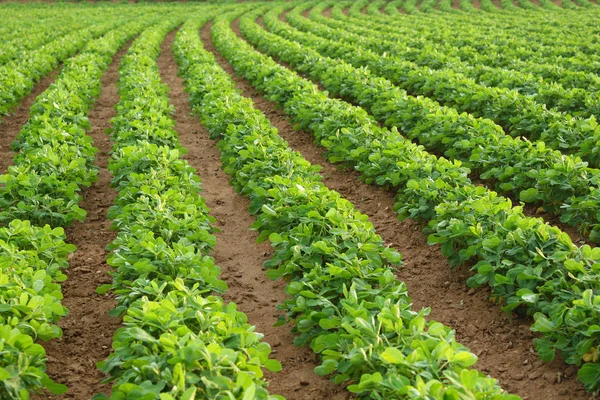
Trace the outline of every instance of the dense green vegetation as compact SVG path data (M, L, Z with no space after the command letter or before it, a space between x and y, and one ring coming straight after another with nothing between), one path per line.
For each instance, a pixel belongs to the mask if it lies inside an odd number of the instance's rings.
M290 324L297 345L310 348L318 358L317 374L329 377L360 399L519 399L477 368L477 356L457 340L453 328L429 318L430 309L413 307L406 285L394 274L402 265L402 255L383 241L370 222L352 203L324 184L318 168L288 146L270 120L236 89L235 82L201 41L199 30L209 23L212 44L240 76L281 109L298 129L311 133L329 161L357 171L364 182L393 190L398 219L415 219L452 265L471 265L470 287L488 286L491 300L509 314L530 317L534 346L543 362L559 358L578 367L579 378L589 392L600 388L600 250L592 244L600 241L600 40L600 10L595 1L491 1L337 1L325 0L235 4L1 4L7 16L0 24L0 117L7 119L41 79L56 71L54 82L35 99L26 122L12 144L15 155L7 172L0 176L0 399L25 399L42 390L60 395L68 389L46 373L45 341L62 337L59 320L67 314L61 288L74 246L68 243L64 228L86 221L87 210L81 208L82 193L98 180L97 150L90 136L89 114L101 92L102 78L118 51L127 48L119 66L118 99L110 133L112 148L108 167L117 197L108 214L117 235L108 248L113 283L98 287L98 294L111 293L118 303L110 315L124 319L114 336L111 356L97 365L112 385L112 395L97 394L96 399L281 399L268 391L264 372L283 369L246 314L225 296L228 288L212 255L216 245L214 219L202 195L201 178L182 156L187 152L179 143L168 88L161 80L157 62L165 36L178 29L172 49L198 123L204 125L220 151L222 166L236 192L249 199L259 242L270 241L274 254L265 263L266 277L285 280L287 299L277 307L283 312L278 324ZM579 230L584 242L577 243L562 229L524 209L524 202Z

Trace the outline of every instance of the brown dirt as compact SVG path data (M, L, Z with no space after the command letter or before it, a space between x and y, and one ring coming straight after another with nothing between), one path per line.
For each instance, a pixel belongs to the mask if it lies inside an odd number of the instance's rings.
M12 141L15 140L19 133L30 117L30 109L37 97L42 93L54 82L60 71L60 67L53 71L47 76L41 79L34 87L30 94L26 96L12 112L0 121L0 174L6 173L13 160L14 152L12 152L10 146Z
M529 1L539 7L541 7L541 2L540 4L539 0L531 0Z
M562 0L552 0L552 2L556 5L560 7L562 7Z
M345 15L349 15L349 8L351 7L345 7L344 9L343 7L342 13Z
M102 78L102 93L89 115L92 128L89 133L99 151L96 155L96 163L100 168L98 181L84 191L81 205L89 214L84 222L77 222L67 229L68 242L77 246L77 250L69 259L68 278L63 285L64 298L63 303L69 310L69 314L59 322L64 332L63 337L45 344L48 356L48 374L55 380L69 386L69 392L60 399L89 399L96 393L103 392L110 393L111 384L100 384L104 376L95 366L97 362L106 359L110 353L113 335L121 322L119 318L110 318L108 313L116 304L111 294L99 295L94 292L99 285L113 282L108 273L112 269L106 262L108 254L105 248L117 234L110 229L111 222L107 218L108 209L113 203L117 192L110 187L111 175L107 168L111 146L109 138L105 132L110 126L110 120L115 114L114 106L119 100L117 89L118 69L122 57L126 52L130 44L126 44L115 56L109 68Z
M479 0L472 0L472 5L477 9L481 9L480 3Z
M333 7L331 7L326 9L325 9L322 14L324 16L328 18L331 18L331 14L332 14ZM307 16L308 18L308 15Z
M575 366L567 366L560 360L547 364L541 361L532 348L533 335L530 331L531 320L527 318L509 317L501 311L500 307L488 301L490 293L487 288L469 289L464 282L470 275L467 267L452 269L437 246L429 246L419 224L410 220L399 222L393 209L394 202L393 194L377 187L361 183L356 172L336 168L323 157L324 150L314 145L310 134L294 130L287 117L276 106L258 93L249 82L234 74L232 68L214 49L210 48L222 66L233 76L244 95L253 99L255 106L266 114L292 148L302 153L310 162L323 166L324 183L330 188L339 192L362 212L366 214L386 243L393 246L403 254L405 264L397 273L398 277L406 283L415 307L432 307L431 317L456 329L458 340L480 357L477 368L499 379L502 386L512 393L521 395L524 399L567 400L588 398L576 376L577 370ZM241 37L237 20L231 27Z
M452 8L459 10L460 10L460 0L452 0Z
M203 182L203 196L217 221L216 225L222 231L216 234L216 247L213 255L217 263L222 269L222 278L227 282L229 289L224 297L236 303L239 309L247 314L250 322L256 326L258 331L265 334L265 341L273 346L275 358L282 362L283 370L278 373L266 373L271 393L283 395L289 400L330 399L338 400L347 399L349 394L339 386L315 374L313 370L318 364L316 356L310 349L295 347L289 326L272 327L280 314L274 307L286 298L284 281L273 282L266 278L262 263L273 256L269 243L256 244L257 233L249 229L256 219L248 212L249 200L236 194L229 182L229 176L221 169L220 154L207 132L191 114L191 109L184 88L182 79L177 76L177 67L171 49L175 34L170 34L164 42L158 64L163 80L170 88L170 99L176 110L174 117L181 144L190 151L185 158L196 169ZM205 42L210 42L209 27L201 31Z
M501 0L491 0L494 5L499 9L502 9ZM561 0L557 0L559 1Z

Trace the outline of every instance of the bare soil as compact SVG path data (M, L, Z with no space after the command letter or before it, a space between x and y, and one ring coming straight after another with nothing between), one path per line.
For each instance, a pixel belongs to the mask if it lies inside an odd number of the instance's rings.
M270 393L282 395L291 400L328 399L340 400L349 398L349 393L339 386L315 374L313 370L319 363L311 349L294 346L289 326L273 327L280 314L275 307L287 297L284 291L285 283L281 281L273 282L266 278L263 263L273 255L269 243L256 244L257 232L250 230L255 218L248 212L249 200L237 194L229 183L229 176L221 169L220 154L205 128L191 114L191 110L182 80L177 74L177 67L171 49L175 34L171 33L165 40L158 63L163 80L170 88L170 99L176 110L174 117L181 145L190 150L185 158L196 169L203 182L202 195L211 209L211 213L217 220L216 225L221 231L216 234L216 246L213 256L222 270L222 277L230 287L223 298L237 304L239 309L248 315L249 322L257 327L257 331L265 334L264 340L274 348L273 356L283 364L283 370L278 373L266 373ZM210 42L209 26L201 31L205 45Z
M120 318L109 317L107 313L117 305L112 295L98 295L95 291L98 286L113 282L110 274L111 268L106 262L108 254L106 247L117 234L110 229L111 223L107 218L108 209L113 203L117 193L110 187L111 175L107 168L111 146L106 130L110 127L110 120L115 114L114 106L119 100L117 89L118 69L122 57L127 51L129 43L117 53L102 80L102 93L89 115L92 128L88 134L93 138L94 144L99 150L96 156L96 164L100 168L98 181L84 191L81 205L88 213L85 222L76 222L66 230L68 241L78 247L69 260L69 267L66 272L68 279L63 285L64 303L70 313L59 322L63 330L63 337L44 344L48 357L48 373L55 381L68 385L69 392L61 397L45 396L44 399L56 398L67 399L89 399L96 393L102 392L110 394L110 384L100 384L105 377L96 367L96 363L107 358L111 351L112 338L121 322Z
M452 8L459 10L460 10L460 0L452 0Z
M477 9L481 9L480 3L479 0L472 0L472 2L473 6Z
M43 78L36 84L30 94L25 97L11 113L0 120L0 174L5 174L12 163L14 153L10 148L11 142L15 140L19 133L30 117L30 109L38 96L42 93L54 82L60 71L60 66Z
M532 3L539 7L541 7L541 2L540 4L539 0L530 0Z
M558 360L548 364L540 361L532 346L533 335L530 331L531 319L505 315L498 306L489 302L490 291L486 288L469 289L464 282L471 275L467 267L452 269L438 247L428 245L420 224L410 220L399 222L393 209L394 195L377 187L360 183L357 172L337 168L323 157L323 149L313 144L312 136L305 132L295 131L287 116L255 90L249 82L236 75L224 59L212 49L220 64L233 76L244 95L253 99L255 106L266 114L292 148L302 153L306 159L323 167L324 183L330 188L339 192L368 217L386 243L393 246L403 254L405 264L397 273L398 277L406 283L415 307L432 307L431 318L449 325L456 330L458 340L480 357L477 368L498 379L504 388L527 399L565 400L591 398L583 389L576 376L577 369ZM237 21L231 27L242 38Z

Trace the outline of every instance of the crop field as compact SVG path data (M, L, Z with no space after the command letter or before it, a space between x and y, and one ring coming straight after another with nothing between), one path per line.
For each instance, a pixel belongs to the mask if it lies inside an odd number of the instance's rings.
M283 2L168 2L0 3L0 400L82 399L143 400L310 400L314 399L543 400L595 399L600 394L600 161L600 6L597 0L295 0Z

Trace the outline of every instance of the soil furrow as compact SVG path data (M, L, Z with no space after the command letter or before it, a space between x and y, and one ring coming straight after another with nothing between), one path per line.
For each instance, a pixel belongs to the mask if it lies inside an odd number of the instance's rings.
M289 400L328 399L346 399L349 395L343 388L315 374L313 370L318 364L317 359L310 349L295 347L289 326L272 327L280 314L275 307L285 299L284 281L271 282L266 277L262 263L273 255L269 243L256 244L257 234L249 229L255 219L248 211L249 200L236 194L221 166L219 151L205 129L196 118L191 116L191 108L185 93L182 79L177 76L177 67L171 49L175 34L171 33L164 42L158 64L163 80L170 88L170 99L176 110L174 117L181 145L190 151L184 158L196 169L203 182L202 195L211 209L211 213L217 220L216 225L221 231L216 234L216 246L213 256L222 270L222 277L230 287L223 297L236 303L239 309L248 315L249 322L257 327L257 331L265 334L265 339L274 349L273 356L282 362L283 370L277 374L267 373L270 393L283 395Z
M405 264L398 272L398 277L405 282L416 307L432 307L431 317L456 329L458 340L467 346L480 357L477 368L499 379L504 388L527 399L585 399L586 395L576 376L577 370L576 366L567 366L560 359L548 364L540 361L532 346L533 336L529 329L532 320L525 318L509 317L501 311L500 307L487 301L490 294L488 288L469 289L464 282L470 275L467 267L452 269L437 246L429 246L419 224L410 220L399 222L393 209L393 193L360 182L355 171L341 170L325 160L323 149L313 144L311 134L295 131L286 115L254 89L249 82L236 75L232 68L207 40L208 30L204 28L201 35L205 38L205 46L215 54L219 62L234 78L245 95L252 98L257 108L265 113L292 147L313 163L323 166L324 183L330 188L339 192L370 218L376 229L387 244L392 245L403 254ZM238 20L232 26L238 36L243 37L239 31Z
M58 75L62 65L41 79L34 87L30 94L26 96L14 110L0 121L0 174L6 173L13 160L14 154L10 147L12 141L15 140L19 133L30 117L30 109L34 103L36 98L48 88L55 80Z
M95 291L98 286L113 282L108 273L111 269L106 262L108 254L106 247L117 234L110 229L111 223L107 218L107 213L116 196L116 191L110 187L111 175L107 168L111 148L111 144L106 131L110 126L110 120L116 113L114 107L119 98L117 90L118 70L121 59L129 46L130 42L115 55L109 68L102 78L102 92L89 116L92 128L89 133L99 151L96 155L96 164L100 168L98 181L84 191L81 206L88 213L85 222L75 222L73 226L67 229L68 242L77 246L77 250L69 260L68 279L63 285L64 303L70 313L59 322L64 334L62 338L44 344L48 355L48 374L55 380L69 386L69 391L61 399L88 399L98 392L110 393L110 384L100 384L104 376L95 366L97 362L106 359L110 352L114 333L121 323L120 318L109 317L108 312L117 305L111 295L98 295Z

